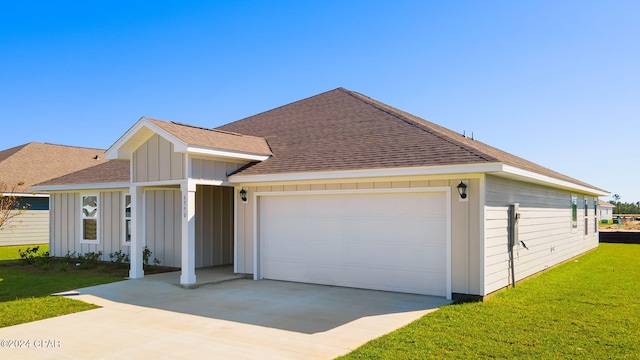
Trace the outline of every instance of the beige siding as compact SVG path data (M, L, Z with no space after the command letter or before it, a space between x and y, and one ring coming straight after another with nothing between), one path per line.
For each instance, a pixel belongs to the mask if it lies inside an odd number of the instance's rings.
M197 158L191 159L190 177L194 179L209 180L228 182L228 175L246 164L246 163L229 162L217 160L209 160Z
M157 258L162 266L181 267L181 192L176 190L147 190L145 193L145 240L146 245L151 252L150 264L154 258Z
M587 235L585 235L584 194L573 194L578 196L578 227L573 229L571 222L571 192L491 176L487 176L486 185L485 230L485 295L509 285L510 279L508 245L508 206L512 203L519 203L521 216L519 223L519 239L527 245L528 250L520 244L514 248L515 279L519 280L594 248L598 246L598 234L594 231L595 223L593 212L593 197L589 197L589 213L587 217Z
M50 217L50 253L54 256L64 256L69 253L83 254L89 252L103 252L102 260L109 261L111 253L119 251L129 254L129 246L123 244L123 193L119 191L99 192L99 242L95 244L81 244L80 198L83 193L53 193L50 197L51 210Z
M16 216L6 223L0 231L0 246L19 245L44 244L49 242L49 210L27 210Z
M179 180L184 178L184 163L182 154L174 152L174 148L172 143L156 134L155 134L134 152L132 156L132 166L134 182L151 182L156 181Z
M233 263L233 188L216 186L197 186L196 197L196 248L195 252L196 260L196 267L215 266L229 264Z
M272 186L247 187L249 202L245 204L238 198L237 240L237 268L239 273L246 273L250 274L254 272L253 266L254 246L253 242L254 232L254 204L252 194L256 192L322 190L387 189L426 187L440 187L447 186L451 187L452 219L452 292L477 294L481 292L479 275L480 261L479 234L480 214L479 179L471 179L469 185L469 201L460 202L456 187L461 179L439 179L417 178L413 179L396 181L392 179L382 179L378 181L362 181L338 183L294 184L280 184Z

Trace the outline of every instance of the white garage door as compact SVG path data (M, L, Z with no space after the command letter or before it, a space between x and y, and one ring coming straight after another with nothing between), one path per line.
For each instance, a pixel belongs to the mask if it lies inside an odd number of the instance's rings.
M315 194L284 196L259 196L259 259L262 278L421 294L447 296L447 209L445 193L439 192L383 193Z

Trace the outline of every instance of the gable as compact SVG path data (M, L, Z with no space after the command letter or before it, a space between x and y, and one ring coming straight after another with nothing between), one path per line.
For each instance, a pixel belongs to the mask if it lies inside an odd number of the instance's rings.
M185 173L184 155L174 151L174 144L157 134L154 134L134 151L131 156L132 166L132 180L135 182L142 182L172 180L179 180L183 178Z
M270 156L271 152L266 140L262 138L203 128L182 124L143 117L108 149L106 154L109 159L129 159L134 152L154 136L157 135L173 144L173 152L215 156L235 159L264 160Z

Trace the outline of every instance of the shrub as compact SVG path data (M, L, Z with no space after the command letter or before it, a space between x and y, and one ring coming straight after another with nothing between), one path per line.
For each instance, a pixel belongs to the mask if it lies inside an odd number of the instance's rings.
M144 269L148 268L149 264L149 260L151 256L152 252L151 249L150 251L146 245L143 251L143 269ZM153 260L153 264L154 266L158 266L161 262L161 261L154 257Z
M102 256L102 251L97 251L99 252L88 252L83 255L79 255L78 258L80 261L80 267L81 269L86 270L91 268L95 266L100 260Z
M124 253L120 250L114 252L109 255L111 261L117 264L129 263L130 260L129 255Z
M23 251L22 249L18 249L19 254L20 258L19 260L22 265L35 265L40 266L44 268L48 268L50 266L51 260L49 252L38 254L40 247L36 246L34 247L28 247Z
M35 264L43 269L49 269L51 265L51 258L49 252L47 251L35 257Z
M63 260L62 262L58 264L58 271L61 272L66 272L68 270L69 266L69 262Z

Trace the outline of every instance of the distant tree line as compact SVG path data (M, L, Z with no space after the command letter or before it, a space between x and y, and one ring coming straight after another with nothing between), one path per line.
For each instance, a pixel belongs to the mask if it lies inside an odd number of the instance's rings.
M617 193L612 196L613 200L609 201L609 203L615 206L613 210L613 214L640 214L640 201L636 202L637 203L620 202L620 197Z

